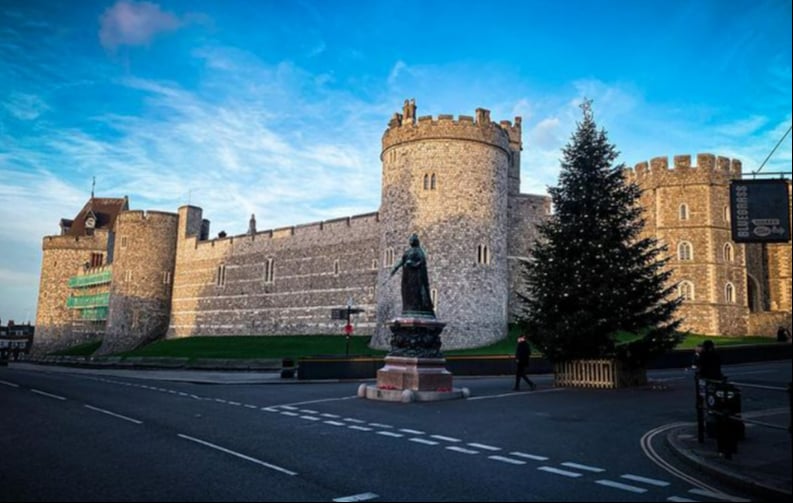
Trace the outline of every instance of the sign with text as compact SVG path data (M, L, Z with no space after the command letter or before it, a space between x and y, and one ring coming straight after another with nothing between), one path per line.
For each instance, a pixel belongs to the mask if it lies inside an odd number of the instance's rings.
M787 183L785 180L732 180L730 187L730 211L732 235L732 240L736 242L751 243L765 243L786 242L791 240L790 225L790 213Z

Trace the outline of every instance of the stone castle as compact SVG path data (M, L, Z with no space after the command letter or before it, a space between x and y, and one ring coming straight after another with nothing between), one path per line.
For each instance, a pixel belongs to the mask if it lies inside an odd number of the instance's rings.
M521 120L493 122L487 109L477 109L474 116L417 116L415 102L406 100L402 113L394 113L382 138L382 190L380 211L319 222L259 231L252 215L245 235L209 237L209 222L197 206L182 206L177 213L130 210L127 198L91 198L73 220L61 220L61 235L44 237L34 352L47 352L101 337L103 354L130 349L159 338L224 335L341 334L341 321L330 319L331 309L351 304L363 310L354 320L356 335L372 335L372 345L387 349L389 334L385 323L400 312L399 281L388 279L390 270L407 247L409 234L417 232L429 258L430 287L438 318L448 323L442 335L444 349L480 346L502 339L517 308L520 262L529 259L538 224L551 213L549 197L520 193ZM688 156L677 156L671 170L665 157L639 164L626 175L641 185L648 232L667 244L683 304L684 329L703 334L773 334L779 324L791 325L790 245L746 245L731 242L728 217L729 180L742 177L740 162L701 153L694 168Z

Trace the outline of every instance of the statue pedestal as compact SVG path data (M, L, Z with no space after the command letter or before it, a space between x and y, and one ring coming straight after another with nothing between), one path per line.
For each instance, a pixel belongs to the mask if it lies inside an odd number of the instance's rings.
M466 389L453 389L453 375L445 367L445 359L440 351L441 343L440 335L445 325L432 316L412 315L404 315L387 323L392 332L391 350L385 358L385 366L377 372L377 386L360 385L358 392L359 397L378 400L407 402L444 400L467 397L470 392Z

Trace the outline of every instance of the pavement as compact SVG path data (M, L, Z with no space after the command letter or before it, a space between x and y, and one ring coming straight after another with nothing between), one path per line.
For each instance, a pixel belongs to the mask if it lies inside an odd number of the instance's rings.
M746 429L745 439L738 442L737 451L728 459L718 453L716 439L705 436L703 444L698 442L696 423L684 423L668 431L666 438L667 444L678 459L693 469L707 474L739 490L767 501L782 500L789 501L792 495L791 482L793 470L793 463L791 454L790 411L784 408L743 414ZM278 371L249 371L154 370L96 369L44 365L22 362L11 362L9 366L19 369L87 374L167 381L213 384L289 384L315 382L306 380L298 381L294 378L282 378Z

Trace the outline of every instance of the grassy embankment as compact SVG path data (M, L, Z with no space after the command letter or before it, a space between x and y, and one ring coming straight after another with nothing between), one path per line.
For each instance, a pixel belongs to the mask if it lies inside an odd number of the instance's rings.
M244 336L194 337L158 341L133 351L118 354L117 356L156 357L222 358L297 358L311 356L345 356L346 348L345 336L318 335L314 336ZM510 355L514 353L518 329L512 326L506 338L491 345L474 349L444 351L445 356L468 355ZM707 339L713 339L717 346L743 344L758 344L774 342L774 338L753 336L739 337L711 337L689 334L676 349L692 349L698 344ZM356 356L384 356L387 352L372 349L367 346L371 337L365 336L350 337L348 354ZM80 356L91 356L99 347L102 341L93 341L53 354Z

